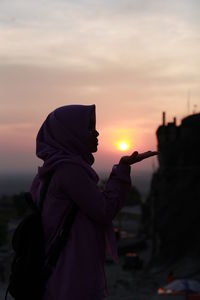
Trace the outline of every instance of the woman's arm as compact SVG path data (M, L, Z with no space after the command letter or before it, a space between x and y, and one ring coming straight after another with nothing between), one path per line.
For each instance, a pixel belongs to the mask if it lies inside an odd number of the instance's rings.
M64 193L79 206L80 209L93 220L103 224L107 224L111 222L111 221L119 211L125 203L127 196L131 186L130 169L131 169L129 165L120 164L114 166L111 173L107 183L104 191L102 192L95 182L91 179L87 172L82 166L70 163L64 163L57 171L57 175L59 179L59 182L57 182Z

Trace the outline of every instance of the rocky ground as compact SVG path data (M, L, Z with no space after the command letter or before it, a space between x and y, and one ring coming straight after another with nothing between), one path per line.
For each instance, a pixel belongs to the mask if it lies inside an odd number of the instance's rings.
M114 264L110 265L106 267L106 271L108 283L108 290L109 294L106 300L154 300L158 299L167 300L172 300L172 297L168 295L162 296L158 295L157 291L159 287L164 287L167 283L167 278L170 271L173 270L175 279L179 279L183 278L194 279L200 280L200 263L199 258L190 256L181 259L180 261L173 264L163 264L151 266L146 265L143 269L139 270L132 270L126 271L122 269L123 263L123 258L121 257L118 265ZM175 298L176 300L183 299L187 299L184 295L180 296L176 296Z
M167 277L169 272L173 269L175 278L185 278L196 279L200 280L200 264L199 259L191 256L186 257L179 261L173 264L158 264L150 267L146 263L148 260L148 249L140 252L140 257L145 260L146 259L144 267L140 270L123 270L124 261L124 257L122 255L119 259L119 264L109 263L106 264L106 272L108 287L108 296L105 300L173 300L171 299L180 300L187 299L183 296L177 296L174 298L168 295L164 296L159 296L157 293L158 288L163 286L167 284ZM0 300L4 300L5 294L6 284L1 284L0 295ZM9 295L8 300L13 300Z

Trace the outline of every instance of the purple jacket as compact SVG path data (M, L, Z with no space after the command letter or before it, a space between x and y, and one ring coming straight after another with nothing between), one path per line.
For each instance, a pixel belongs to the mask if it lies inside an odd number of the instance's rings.
M130 167L122 164L114 166L105 189L102 193L98 186L98 176L92 166L94 159L88 148L87 142L88 134L88 127L91 114L95 109L95 105L86 106L80 105L69 105L57 109L50 113L38 132L36 144L36 155L44 161L43 166L38 168L38 173L34 179L31 187L31 191L34 201L38 204L40 189L46 175L52 171L54 172L44 202L42 216L45 238L46 252L47 254L55 238L58 231L63 225L64 218L69 211L72 201L78 205L79 210L71 229L71 233L67 244L63 249L53 272L46 285L44 300L100 300L104 299L107 293L106 281L104 269L105 258L108 253L117 263L117 250L115 236L112 223L113 219L125 203L127 195L131 186L130 171Z
M104 269L106 242L106 231L111 229L110 225L112 220L124 204L131 185L130 176L130 166L118 165L114 166L104 192L100 191L96 183L94 183L82 167L74 164L64 164L59 166L54 175L50 184L43 208L43 219L47 252L59 227L62 226L63 219L69 208L71 201L76 202L80 209L73 224L70 237L67 244L63 249L55 269L46 286L45 300L103 300L107 293L106 282ZM115 242L113 234L113 244ZM115 244L111 246L115 249Z

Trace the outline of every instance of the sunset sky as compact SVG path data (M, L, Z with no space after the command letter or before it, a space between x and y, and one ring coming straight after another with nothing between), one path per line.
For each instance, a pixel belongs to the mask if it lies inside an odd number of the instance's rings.
M189 113L200 111L200 0L70 0L0 0L0 137L1 141L0 158L0 173L9 172L34 172L41 163L35 156L35 140L37 131L49 112L60 106L70 104L96 104L97 128L100 133L99 140L99 150L95 155L96 161L93 167L100 172L110 170L112 165L118 162L121 156L136 150L140 151L155 150L157 145L155 131L161 123L162 110L167 112L167 121L171 121L175 115L179 124L181 119ZM128 141L131 147L123 152L117 148L116 143L124 140ZM136 168L145 169L152 169L155 158L142 163ZM190 98L190 106L186 105Z

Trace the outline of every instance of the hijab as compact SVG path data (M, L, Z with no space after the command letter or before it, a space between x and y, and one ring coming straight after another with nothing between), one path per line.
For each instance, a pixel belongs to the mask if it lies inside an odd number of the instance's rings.
M59 163L65 161L77 163L83 165L94 179L98 182L98 177L94 170L91 167L94 162L94 156L90 153L88 145L88 131L90 119L93 112L95 113L95 105L69 105L58 108L48 115L48 116L42 125L38 133L36 140L36 155L44 161L44 165L37 170L40 178L46 175L49 171L53 171Z

